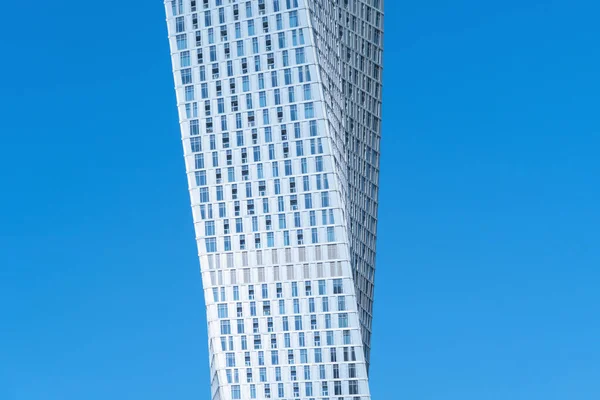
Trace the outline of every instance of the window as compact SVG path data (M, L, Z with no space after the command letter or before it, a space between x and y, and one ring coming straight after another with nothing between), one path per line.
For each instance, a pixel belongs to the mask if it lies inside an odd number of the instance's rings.
M353 380L349 381L349 393L350 395L354 395L358 394L358 381L356 380Z
M311 85L309 84L307 84L303 86L303 98L305 101L313 99L312 98L311 89Z
M305 197L305 209L311 209L312 207L312 194L310 193L304 195Z
M341 395L342 395L342 390L341 381L335 381L334 384L334 392L336 396ZM337 365L334 365L334 377L335 375L335 371L336 367L339 368ZM338 374L338 379L339 377L339 372Z
M242 131L238 131L237 133L236 131L236 145L239 146L243 146L244 144L243 132Z
M279 300L279 313L280 315L284 315L286 313L285 310L285 300ZM279 291L278 293L278 298L279 296Z
M334 294L342 294L343 292L343 283L342 279L335 279L333 282L333 290Z
M296 156L300 156L299 157L304 155L304 151L303 142L302 140L298 140L297 142L296 140Z
M348 374L350 378L355 378L357 377L356 368L356 364L350 364L348 365L348 369L349 373ZM356 392L355 394L357 394Z
M214 221L207 221L205 224L205 236L214 236L215 234L215 225Z
M180 66L183 67L189 67L191 64L190 52L188 51L184 51L180 53ZM190 71L190 83L191 81L191 69Z
M333 227L327 227L327 238L328 242L334 242L335 240L335 228Z
M311 243L319 243L319 230L318 232L317 228L313 228L310 230L311 238Z
M283 327L283 331L289 331L289 323L287 315L282 318Z
M315 164L316 172L323 172L323 157L321 156L316 156L315 159Z
M329 193L327 192L323 192L321 193L321 197L322 207L324 208L329 207Z
M297 11L291 11L289 14L289 25L291 28L298 27L298 15Z
M291 85L292 83L291 72L291 68L290 70L289 68L284 70L284 79L285 85Z
M289 246L290 244L290 240L289 231L284 231L284 246Z
M313 103L311 102L309 103L305 103L304 106L305 118L309 119L310 118L314 118L314 110Z
M209 197L208 188L200 188L200 202L203 203L208 203L209 201Z
M190 124L190 135L192 136L196 136L200 134L199 120L191 120L189 126ZM193 138L198 147L197 146L198 150L195 151L201 151L201 139L199 138ZM196 155L196 157L198 156L200 155Z
M201 138L197 137L192 137L190 140L190 144L192 152L196 153L202 151L201 142ZM198 124L197 126L198 121L196 119L196 128L199 132ZM192 121L190 121L190 131L192 131Z
M228 320L224 320L220 322L221 334L224 335L229 335L231 334L231 330L230 321Z
M241 399L241 393L240 386L238 385L233 385L231 388L231 395L232 399L237 400Z
M187 35L185 34L181 34L176 36L177 48L177 50L182 50L187 49Z
M305 390L306 396L311 396L313 395L312 382L306 382L305 385Z
M176 32L179 33L184 32L185 30L185 21L184 17L177 17L176 20Z
M227 304L219 304L218 307L218 317L221 318L227 318L228 316L228 311Z
M189 85L191 86L185 86L185 101L193 101L194 99L194 86Z
M260 93L259 91L259 107L266 107L267 104L266 99L266 93L265 91L261 91Z
M267 247L271 248L275 246L274 239L274 233L272 232L268 232L267 235Z
M346 313L340 313L338 316L338 324L339 328L347 328L348 326L348 314Z
M309 212L310 226L316 226L316 215L315 211L311 211Z
M294 227L300 227L301 225L300 214L299 212L295 212L294 215Z
M328 299L327 297L323 297L322 300L322 311L325 312L329 312L329 304Z
M305 63L305 57L304 48L299 48L295 50L296 64L301 64Z
M318 287L319 295L325 295L326 293L326 281L324 280L320 280L318 283Z
M260 150L260 146L254 146L253 149L253 158L254 162L257 162L261 161Z

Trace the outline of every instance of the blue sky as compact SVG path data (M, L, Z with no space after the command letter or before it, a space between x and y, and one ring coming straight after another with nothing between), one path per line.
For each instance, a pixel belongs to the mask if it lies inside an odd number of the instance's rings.
M371 378L373 399L450 400L590 400L600 398L600 213L599 209L600 81L598 2L512 0L496 3L467 0L426 0L415 2L388 0L386 6L385 84L378 262ZM105 4L74 1L6 2L0 36L4 57L0 67L0 188L0 400L209 399L208 360L201 288L181 150L162 4L158 2Z

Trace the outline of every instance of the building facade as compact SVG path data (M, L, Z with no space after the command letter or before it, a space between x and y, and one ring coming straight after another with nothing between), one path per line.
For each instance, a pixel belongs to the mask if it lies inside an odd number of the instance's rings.
M383 16L383 0L166 0L165 5L187 175L207 309L212 399L295 399L370 400L368 376L370 354L378 194L381 115Z

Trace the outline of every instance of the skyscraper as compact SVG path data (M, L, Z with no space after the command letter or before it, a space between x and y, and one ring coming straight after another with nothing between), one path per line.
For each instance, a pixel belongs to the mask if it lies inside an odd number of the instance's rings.
M370 400L368 377L370 352L378 194L381 110L382 0L165 0L183 146L208 317L212 399L300 399Z

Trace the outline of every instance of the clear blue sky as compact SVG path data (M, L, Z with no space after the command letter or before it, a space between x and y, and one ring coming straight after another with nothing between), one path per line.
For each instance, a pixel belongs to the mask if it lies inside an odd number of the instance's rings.
M386 6L385 86L379 246L372 361L372 391L374 400L596 400L600 398L600 160L599 2L578 0L562 1L388 0ZM161 1L88 2L83 1L3 1L0 40L3 56L0 70L0 400L209 399L208 359L201 287L179 135L163 11Z

